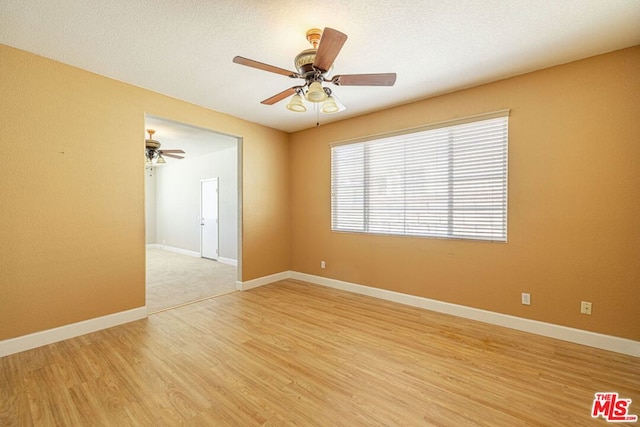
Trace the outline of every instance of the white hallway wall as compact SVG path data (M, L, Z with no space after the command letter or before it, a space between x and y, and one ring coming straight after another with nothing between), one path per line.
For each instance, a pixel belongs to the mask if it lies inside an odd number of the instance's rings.
M155 168L153 169L145 167L145 222L146 244L156 244L156 173Z
M200 183L202 179L219 178L219 256L237 261L237 205L238 180L237 161L237 146L229 148L192 158L187 157L182 160L169 159L166 165L155 168L150 176L148 171L146 175L147 187L146 205L147 209L147 244L155 243L195 252L200 252Z

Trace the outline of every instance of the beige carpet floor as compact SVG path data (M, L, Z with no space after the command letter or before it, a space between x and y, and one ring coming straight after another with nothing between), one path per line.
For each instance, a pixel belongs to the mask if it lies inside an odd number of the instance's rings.
M147 311L151 313L235 291L237 273L237 267L207 259L194 257L173 252L153 248L147 250L146 271L147 303Z

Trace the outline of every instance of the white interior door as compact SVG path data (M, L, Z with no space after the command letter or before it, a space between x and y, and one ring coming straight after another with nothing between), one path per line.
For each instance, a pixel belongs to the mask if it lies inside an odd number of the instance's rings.
M218 178L201 180L201 257L218 260L218 238L219 234L218 223Z

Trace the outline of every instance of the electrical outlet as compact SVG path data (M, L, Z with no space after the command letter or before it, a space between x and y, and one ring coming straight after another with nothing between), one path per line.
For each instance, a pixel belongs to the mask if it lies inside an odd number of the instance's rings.
M325 269L326 266L325 261L321 261L320 264L321 269Z
M522 293L521 296L521 303L524 305L530 305L531 303L530 298L530 294L528 293Z
M591 315L592 311L592 304L591 302L583 301L581 303L581 313L584 314Z

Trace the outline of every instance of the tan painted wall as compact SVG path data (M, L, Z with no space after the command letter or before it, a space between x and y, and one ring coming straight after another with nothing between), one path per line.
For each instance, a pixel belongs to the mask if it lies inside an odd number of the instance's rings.
M640 46L560 66L293 134L291 138L291 164L292 270L596 332L640 341ZM330 232L330 143L343 140L497 110L510 107L508 244L364 235ZM589 316L578 313L581 299L593 302L593 314ZM520 292L531 292L532 306L520 305ZM319 269L320 260L326 260L326 270Z
M243 281L289 270L289 237L288 138L286 134L8 47L0 44L0 340L6 339L142 306L145 301L144 171L142 161L145 113L211 129L243 138Z

